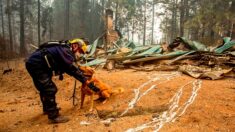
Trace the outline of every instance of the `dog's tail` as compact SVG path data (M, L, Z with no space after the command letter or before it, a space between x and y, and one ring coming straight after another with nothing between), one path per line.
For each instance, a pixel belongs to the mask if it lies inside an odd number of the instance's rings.
M118 88L112 90L111 93L112 94L119 94L124 92L124 88L120 87L116 87Z

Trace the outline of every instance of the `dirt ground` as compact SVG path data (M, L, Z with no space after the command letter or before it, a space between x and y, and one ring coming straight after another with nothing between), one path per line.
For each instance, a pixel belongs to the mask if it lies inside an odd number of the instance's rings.
M206 131L210 132L213 131L230 132L235 131L235 78L227 78L220 80L213 81L209 80L197 80L186 75L176 72L163 72L155 71L149 72L137 71L130 69L120 69L109 71L97 69L95 75L99 79L113 87L113 89L120 87L124 87L124 92L120 94L112 96L107 103L103 104L96 102L94 111L89 113L89 103L87 97L83 109L79 109L79 105L74 107L71 98L73 92L74 78L64 75L64 81L59 81L56 77L54 80L58 88L58 92L56 98L58 104L61 109L61 114L69 116L71 120L67 123L61 124L48 124L48 120L46 116L42 114L42 108L38 93L33 84L29 75L25 70L23 61L12 62L10 65L13 69L13 71L3 75L2 73L7 64L1 61L0 85L0 132L10 131L23 132L27 131L60 132L103 132L142 131L146 132L151 131L160 131L164 132L173 131L195 131L202 132ZM77 87L77 93L78 101L80 101L80 91Z

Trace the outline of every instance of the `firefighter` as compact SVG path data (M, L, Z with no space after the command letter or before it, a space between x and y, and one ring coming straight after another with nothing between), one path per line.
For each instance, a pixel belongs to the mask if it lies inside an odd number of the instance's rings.
M85 83L94 91L100 90L92 82L87 84L87 79L79 68L79 67L75 65L76 57L81 57L81 55L86 53L88 41L85 39L72 39L74 40L62 41L51 41L43 44L33 53L30 56L26 61L26 68L32 78L33 81L36 88L39 92L43 108L43 113L49 116L47 117L51 123L64 123L69 121L68 117L59 114L59 109L56 102L56 96L57 88L55 84L52 80L52 75L59 75L60 80L64 79L63 78L63 73L66 73L72 76L84 84Z

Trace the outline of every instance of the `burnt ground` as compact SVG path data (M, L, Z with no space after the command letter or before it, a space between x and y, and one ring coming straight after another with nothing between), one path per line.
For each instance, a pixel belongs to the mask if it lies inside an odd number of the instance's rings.
M14 70L3 75L2 73L6 66L6 62L1 62L0 87L0 131L14 131L21 132L29 131L70 132L74 131L91 132L115 132L140 130L141 131L152 131L156 130L163 131L215 131L230 132L235 131L235 78L226 78L214 81L208 80L197 80L186 75L176 72L165 72L153 71L149 72L141 71L137 71L130 69L117 69L112 71L108 71L101 69L96 70L95 76L104 82L115 88L120 87L124 87L124 92L113 96L104 104L97 102L95 104L95 109L92 113L88 111L89 107L88 99L87 97L83 109L79 109L79 105L74 107L70 98L73 92L74 78L64 75L64 80L60 82L57 78L53 78L58 87L57 102L61 109L61 114L69 116L71 120L67 123L61 124L49 124L46 116L42 114L42 108L38 93L35 88L29 75L25 70L23 61L12 62L10 65ZM77 92L78 101L80 101L80 91L77 87ZM110 122L106 121L113 120Z

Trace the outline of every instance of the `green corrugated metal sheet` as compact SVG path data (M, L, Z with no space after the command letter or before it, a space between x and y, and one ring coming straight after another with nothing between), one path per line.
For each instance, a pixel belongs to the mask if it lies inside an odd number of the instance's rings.
M162 46L159 45L155 46L139 54L136 54L141 56L150 55L156 52L162 48L160 47Z
M100 58L102 59L96 59L89 62L85 64L82 64L82 66L92 66L96 65L103 64L106 62L106 59Z
M141 52L148 50L150 47L146 47L140 46L142 47L137 47L133 49L131 53L128 55L126 56L132 56Z
M229 37L224 37L223 39L224 43L230 42L231 40L231 38Z
M203 44L199 42L195 41L193 41L189 40L184 37L180 37L183 41L184 43L189 45L193 50L204 51L208 51L207 47Z
M226 40L226 43L222 46L216 49L215 48L215 53L222 53L226 50L234 46L235 45L235 41L232 41Z
M89 54L87 56L89 57L93 55L95 53L97 45L98 45L98 42L100 38L98 38L92 43L94 44L90 45L89 50L88 48Z

